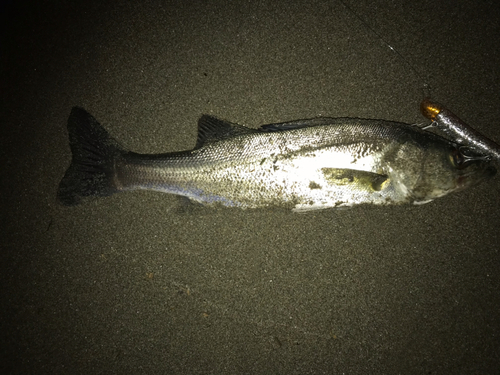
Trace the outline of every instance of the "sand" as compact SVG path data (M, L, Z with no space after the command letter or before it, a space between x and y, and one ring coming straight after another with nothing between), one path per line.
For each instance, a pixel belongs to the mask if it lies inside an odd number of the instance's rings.
M73 105L85 107L123 144L134 151L154 153L190 149L196 143L197 119L203 112L249 126L324 115L376 118L414 123L427 122L417 110L425 92L448 107L470 125L500 142L500 33L497 6L491 2L357 1L303 1L279 2L266 0L257 2L185 1L156 2L98 1L75 2L31 1L2 5L0 120L2 125L1 306L2 355L0 372L8 374L462 374L495 373L500 366L499 178L423 206L372 207L298 214L276 210L205 209L185 206L174 196L151 192L124 193L67 209L55 201L57 187L71 159L65 123Z

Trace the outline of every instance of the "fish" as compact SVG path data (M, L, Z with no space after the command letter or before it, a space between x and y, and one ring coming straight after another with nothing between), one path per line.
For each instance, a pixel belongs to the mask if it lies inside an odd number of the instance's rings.
M154 154L141 154L130 151L115 140L94 117L83 108L73 107L67 123L72 160L59 185L57 198L64 206L78 205L88 198L109 196L119 192L135 190L150 190L183 196L206 206L220 206L244 208L281 207L300 212L331 208L349 207L363 204L376 205L421 204L477 184L494 176L497 171L482 155L467 151L463 146L409 124L384 120L353 118L335 118L323 117L263 125L258 128L251 128L207 115L202 115L198 122L198 135L195 147L191 150Z

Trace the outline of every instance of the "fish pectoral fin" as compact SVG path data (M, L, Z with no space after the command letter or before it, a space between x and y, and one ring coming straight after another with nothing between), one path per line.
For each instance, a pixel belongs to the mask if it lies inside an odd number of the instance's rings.
M350 169L326 168L322 168L321 171L328 184L337 186L342 185L349 185L357 189L376 191L380 191L387 187L390 180L387 175L365 171Z

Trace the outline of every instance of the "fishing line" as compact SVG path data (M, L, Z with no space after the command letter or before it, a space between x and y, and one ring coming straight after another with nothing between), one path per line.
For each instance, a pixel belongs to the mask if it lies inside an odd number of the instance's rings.
M404 62L406 65L412 72L415 76L423 85L422 90L423 94L423 98L430 97L431 88L430 86L423 77L411 63L394 47L378 32L372 27L359 15L350 7L342 0L338 0L347 10L350 13L367 29L383 42L392 52L396 54L400 60Z
M416 125L425 130L437 128L439 135L443 136L454 142L477 152L480 155L474 155L474 159L478 160L482 157L485 160L493 160L500 164L500 145L480 133L469 126L449 110L439 104L429 100L431 89L430 85L424 80L422 76L412 64L378 32L372 27L359 15L348 6L344 0L338 0L359 22L376 36L394 53L403 61L423 85L423 100L421 104L421 111L424 116L432 120L432 123L423 127L419 124ZM465 155L466 159L469 156Z

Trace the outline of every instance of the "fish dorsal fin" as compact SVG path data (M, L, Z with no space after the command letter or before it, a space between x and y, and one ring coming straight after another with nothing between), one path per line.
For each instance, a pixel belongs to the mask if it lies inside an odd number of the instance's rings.
M287 122L264 125L259 128L259 131L264 132L274 132L311 127L328 125L332 124L332 118L324 117L309 119L300 120L296 120Z
M198 135L196 149L204 145L204 144L244 134L248 134L257 132L257 130L223 120L217 118L209 115L202 115L198 122Z

